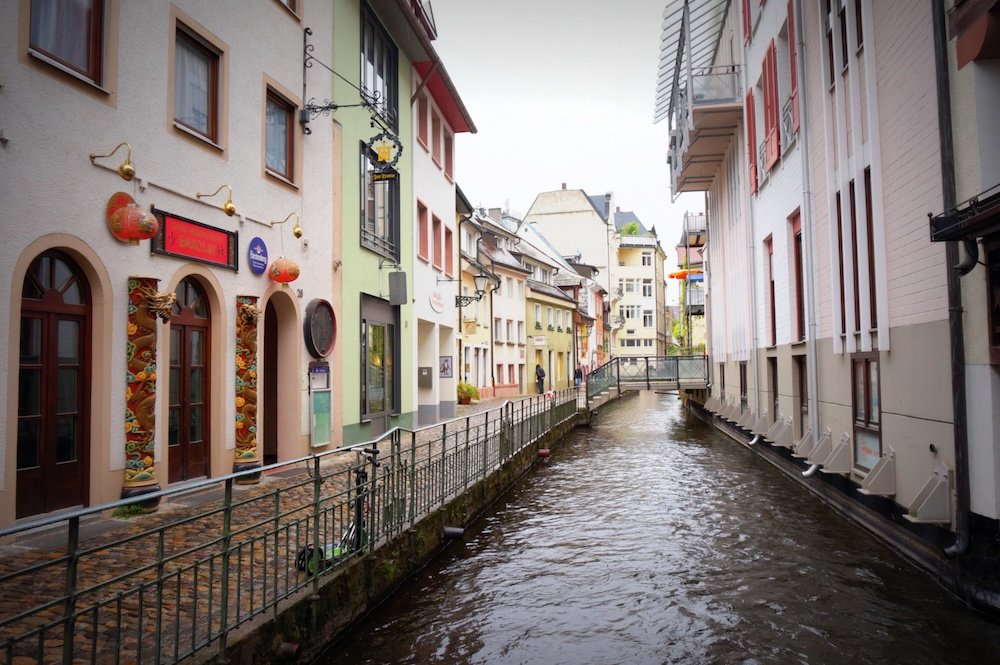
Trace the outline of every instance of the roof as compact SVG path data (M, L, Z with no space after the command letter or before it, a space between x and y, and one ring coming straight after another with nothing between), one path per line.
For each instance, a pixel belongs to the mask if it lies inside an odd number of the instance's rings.
M532 292L564 300L576 306L576 300L561 289L555 286L540 282L527 278L527 283Z
M610 202L605 194L593 196L588 195L584 192L585 195L591 204L605 222L609 221L610 207Z
M723 25L732 0L666 0L661 27L661 44L654 113L654 122L658 122L672 114L675 103L674 94L686 85L688 65L683 58L690 42L690 69L694 70L709 66L714 62L722 34ZM689 9L690 40L684 33L684 20L685 8Z
M620 232L625 225L631 222L638 224L639 232L642 234L648 233L648 229L641 222L634 212L630 211L622 211L620 212L615 212L614 217L615 227Z

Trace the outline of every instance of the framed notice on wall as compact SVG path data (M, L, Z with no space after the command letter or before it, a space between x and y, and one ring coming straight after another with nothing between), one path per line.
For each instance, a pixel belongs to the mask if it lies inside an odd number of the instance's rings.
M332 398L329 365L324 362L312 362L309 367L310 441L312 447L326 446L332 442L332 432L331 409Z
M452 356L441 356L439 362L439 376L443 378L453 378L453 371Z

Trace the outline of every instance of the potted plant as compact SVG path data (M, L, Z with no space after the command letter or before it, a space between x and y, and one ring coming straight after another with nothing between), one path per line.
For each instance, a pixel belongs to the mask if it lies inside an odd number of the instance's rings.
M478 389L474 386L470 384L462 382L457 383L457 395L458 403L465 405L470 404L472 399L479 399Z

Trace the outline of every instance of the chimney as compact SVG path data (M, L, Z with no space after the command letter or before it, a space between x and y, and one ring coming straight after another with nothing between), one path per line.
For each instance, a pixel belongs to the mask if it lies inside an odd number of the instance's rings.
M616 206L615 212L618 213L622 212L621 211L620 206Z
M561 185L561 189L564 190L568 189L567 188L567 185L564 181Z
M500 222L502 217L502 209L498 207L496 208L489 208L489 217L494 220Z

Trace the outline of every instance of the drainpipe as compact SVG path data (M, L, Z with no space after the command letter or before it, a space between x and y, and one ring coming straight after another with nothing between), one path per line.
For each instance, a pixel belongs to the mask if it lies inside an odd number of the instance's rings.
M749 228L747 248L748 252L750 279L751 347L750 352L754 383L754 392L755 414L758 419L761 413L758 350L758 336L756 290L757 286L754 247L755 229L752 199L752 195L748 195L747 206ZM740 67L742 87L744 92L748 89L745 57ZM756 160L756 145L747 156L748 160ZM744 127L744 144L748 127ZM747 173L749 173L749 163Z
M966 397L964 333L962 315L961 275L971 270L970 266L959 264L957 241L947 241L946 246L946 261L951 363L953 425L956 471L956 541L945 549L945 553L952 557L964 554L969 544L970 487ZM956 206L956 190L954 166L955 157L952 128L948 49L945 13L943 0L932 0L933 23L943 198L943 209L948 210Z
M799 92L799 149L801 153L803 198L800 213L803 243L807 329L806 345L808 350L806 358L809 389L809 413L810 427L815 437L819 432L817 335L815 274L812 201L809 142L808 138L809 122L806 106L805 49L801 0L795 0L796 57L798 58L797 75L797 88ZM802 474L809 478L816 472L817 464Z

